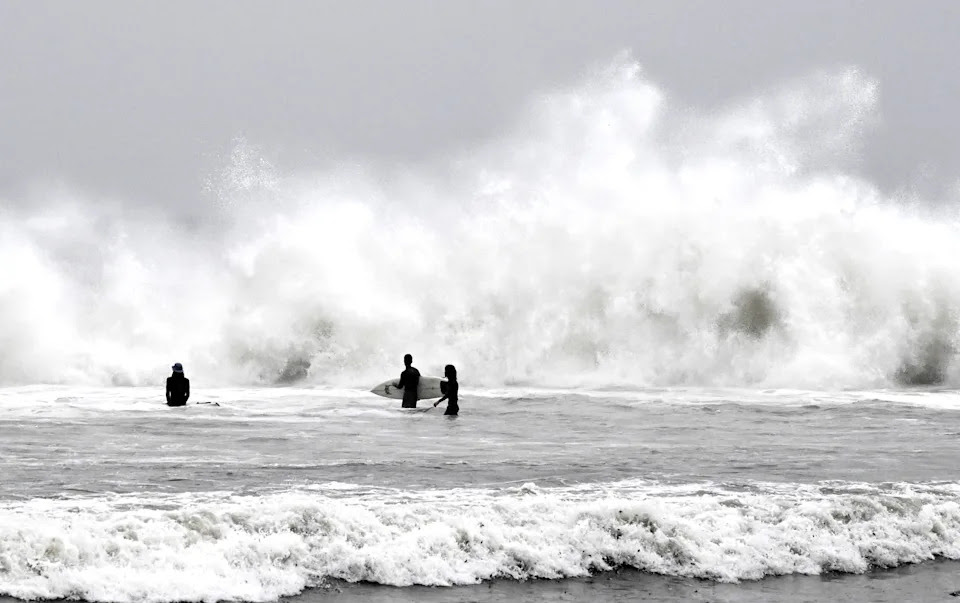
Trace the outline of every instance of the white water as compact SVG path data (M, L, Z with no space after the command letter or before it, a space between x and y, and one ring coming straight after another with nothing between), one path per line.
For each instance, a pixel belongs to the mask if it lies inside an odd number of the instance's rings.
M0 388L0 595L26 599L72 598L90 601L268 601L337 579L384 585L464 585L492 579L558 579L623 567L667 575L727 582L784 574L857 573L940 558L960 559L960 491L956 460L960 454L960 397L957 390L833 391L673 388L610 392L579 390L562 392L529 388L461 392L460 417L400 410L399 403L361 390L292 387L199 389L196 400L221 403L167 408L160 388L41 386Z
M499 491L468 489L415 492L329 487L257 497L206 494L159 497L117 496L94 499L42 500L0 505L0 563L3 593L23 599L74 597L94 601L274 600L330 578L400 586L469 584L498 577L515 579L571 577L623 566L664 574L730 581L793 573L854 572L933 559L934 555L960 559L960 493L956 486L892 485L883 489L868 485L825 487L763 486L747 493L704 484L669 488L627 482L568 488L541 489L531 485Z
M105 200L64 193L46 195L29 210L0 212L0 383L151 384L162 380L175 360L204 384L302 382L361 386L394 374L402 354L410 351L427 374L453 362L466 382L487 385L751 385L805 387L870 387L919 382L960 383L955 353L960 295L958 224L953 218L922 216L840 169L855 162L859 136L876 118L876 84L854 70L817 74L706 116L676 105L628 63L620 62L578 86L549 94L520 113L515 130L440 167L409 167L383 172L363 167L312 174L288 174L264 161L254 146L240 141L229 166L209 183L217 202L205 221L188 226L155 214L122 213Z

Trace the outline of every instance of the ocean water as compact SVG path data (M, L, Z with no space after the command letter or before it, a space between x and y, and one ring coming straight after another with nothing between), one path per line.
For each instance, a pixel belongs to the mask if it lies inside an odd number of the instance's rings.
M960 218L951 203L878 188L856 169L864 132L881 121L878 83L854 67L816 72L719 107L683 107L625 57L567 87L543 91L492 138L439 159L386 165L353 157L309 167L284 165L283 152L240 138L221 155L187 214L184 200L160 206L42 182L0 205L0 596L128 602L272 601L282 597L398 601L707 599L711 600L941 600L960 558L960 271ZM460 372L462 416L449 419L436 410L406 413L366 390L397 374L408 351L424 374L438 375L449 362ZM201 404L171 410L162 403L162 384L173 362L183 362Z
M626 600L648 587L644 576L660 575L679 580L688 593L726 583L737 589L779 576L871 574L898 567L960 557L960 391L939 389L846 391L674 388L624 390L462 389L461 416L447 417L438 409L403 411L397 402L358 390L322 388L204 388L195 382L194 401L215 403L168 409L156 388L17 387L0 390L0 594L21 599L73 598L91 601L270 601L299 594L346 599L418 600L421 586L445 587L436 600L476 600L473 584L526 584L522 599L546 598L568 579L635 569L609 585ZM367 584L360 591L344 590L351 583Z

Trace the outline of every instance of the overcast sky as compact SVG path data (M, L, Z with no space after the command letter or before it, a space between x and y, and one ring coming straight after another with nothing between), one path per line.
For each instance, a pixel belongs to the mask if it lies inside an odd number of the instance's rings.
M213 160L237 136L316 166L345 158L395 162L430 160L498 135L534 96L558 85L568 85L627 50L677 103L706 107L741 97L820 68L856 65L880 83L881 122L867 140L862 171L887 189L913 185L919 176L946 184L960 175L960 74L960 1L742 1L542 0L271 2L262 1L66 2L0 0L0 200L16 203L27 187L54 182L135 202L183 207L195 201Z

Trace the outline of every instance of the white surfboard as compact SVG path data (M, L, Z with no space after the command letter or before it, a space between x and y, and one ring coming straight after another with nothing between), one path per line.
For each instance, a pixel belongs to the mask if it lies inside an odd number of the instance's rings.
M441 383L446 384L445 380L440 378L434 377L421 376L418 389L418 399L428 399L439 398L443 396L441 389ZM388 398L402 400L404 391L402 388L396 387L400 379L395 379L381 383L370 391L377 395Z

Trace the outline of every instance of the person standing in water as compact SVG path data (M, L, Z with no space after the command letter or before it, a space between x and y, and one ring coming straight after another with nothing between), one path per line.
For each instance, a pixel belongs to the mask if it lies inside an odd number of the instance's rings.
M454 365L445 365L444 374L447 380L444 396L434 403L434 408L445 400L449 401L444 415L450 415L457 416L459 411L458 402L458 386L456 369Z
M406 354L404 357L405 370L401 373L400 379L396 387L403 389L403 393L402 408L416 408L418 399L418 393L420 377L419 371L412 366L412 355Z
M185 377L181 363L177 362L172 367L173 373L166 381L166 398L168 406L185 406L190 396L190 387L189 380Z

